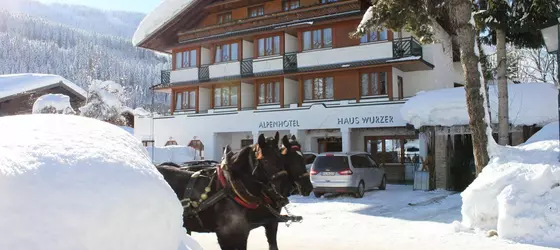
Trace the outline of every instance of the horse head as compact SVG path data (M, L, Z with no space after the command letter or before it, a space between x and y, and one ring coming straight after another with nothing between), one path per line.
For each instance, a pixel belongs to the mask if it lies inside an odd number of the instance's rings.
M305 160L301 151L301 146L294 135L289 139L287 135L282 138L282 146L281 148L282 154L286 156L285 167L288 173L290 179L293 185L292 185L298 193L304 196L309 196L313 189L307 170L305 166Z

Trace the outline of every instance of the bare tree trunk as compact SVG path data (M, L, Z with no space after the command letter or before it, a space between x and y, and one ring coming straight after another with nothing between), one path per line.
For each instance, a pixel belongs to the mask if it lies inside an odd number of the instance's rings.
M485 119L484 97L481 92L481 76L478 67L479 59L475 52L475 30L473 26L470 22L472 15L472 4L470 0L454 0L450 9L457 32L461 56L461 61L463 69L465 73L466 81L465 87L467 103L467 107L470 121L469 125L472 133L474 155L477 175L482 171L482 168L486 166L489 160L488 147L488 139L486 131L487 127Z
M508 111L509 113L508 102L508 90L506 74L507 72L506 39L506 34L504 30L500 29L496 29L496 36L497 42L496 46L497 64L498 90L498 118L499 126L498 133L499 137L498 142L501 145L507 145L509 142L509 118Z

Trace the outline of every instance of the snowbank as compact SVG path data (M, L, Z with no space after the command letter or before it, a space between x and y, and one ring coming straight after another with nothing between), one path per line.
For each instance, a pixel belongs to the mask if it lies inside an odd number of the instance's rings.
M527 142L516 147L498 147L498 154L466 190L461 195L463 200L462 213L463 218L462 225L467 227L487 230L496 229L500 237L517 241L551 246L560 247L560 166L559 159L560 149L558 135L558 121L547 125Z
M198 151L195 153L195 149L187 146L177 145L170 145L172 146L158 147L146 147L149 156L152 156L153 151L153 158L152 160L154 164L158 164L166 162L183 163L189 161L196 160L200 160L200 157L198 157Z
M47 94L39 97L34 103L32 109L32 113L37 114L46 112L51 113L55 112L59 114L76 114L70 104L70 97L66 95L60 94Z
M141 143L131 135L114 125L85 117L36 114L30 115L1 117L0 144L0 217L0 249L21 250L39 249L50 250L102 249L107 250L168 250L189 249L183 242L188 239L182 226L182 208L174 193L151 163Z
M119 126L120 128L126 131L132 135L134 135L134 129L132 127L124 126Z
M138 46L139 44L153 33L165 25L186 8L190 6L193 0L162 0L160 4L141 21L136 31L133 36L132 40L133 46Z
M464 88L450 88L417 93L417 95L409 99L401 109L401 114L405 120L416 127L441 125L441 126L464 125L469 124L469 118L466 106L466 97ZM524 83L522 84L514 84L508 85L509 103L509 115L510 123L514 125L531 125L535 124L542 125L558 120L557 105L557 91L553 84L539 83ZM489 92L492 120L497 122L498 98L496 85L489 86Z
M0 99L3 98L45 87L59 83L61 83L81 96L85 99L87 95L86 91L80 87L66 79L62 77L57 75L45 74L35 74L28 73L24 74L20 74L0 75Z

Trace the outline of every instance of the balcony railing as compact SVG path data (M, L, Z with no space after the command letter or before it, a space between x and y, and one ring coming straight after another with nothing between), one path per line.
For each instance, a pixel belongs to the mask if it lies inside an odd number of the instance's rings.
M169 84L171 82L170 79L171 71L169 70L161 70L161 78L160 83L163 84Z
M253 59L243 59L241 63L241 73L240 73L242 77L246 77L253 76Z
M393 42L393 58L401 58L413 56L422 56L422 47L418 41L411 37L412 38L407 38L395 40Z
M298 71L297 70L298 68L297 59L297 53L288 53L283 56L283 69L285 73Z
M198 70L199 72L198 77L201 82L205 81L209 81L210 80L210 76L209 65L201 65Z

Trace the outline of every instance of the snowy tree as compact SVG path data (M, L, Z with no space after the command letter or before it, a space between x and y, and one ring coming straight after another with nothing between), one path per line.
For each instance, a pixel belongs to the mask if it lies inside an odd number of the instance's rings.
M116 82L108 81L94 80L90 85L88 92L88 98L85 105L79 109L81 113L80 115L108 122L119 125L121 125L125 123L124 117L122 116L123 112L129 110L124 104L127 94L122 86Z
M34 114L76 114L70 103L70 97L66 95L60 94L47 94L37 98L33 105L32 112Z
M452 41L442 41L448 54L453 40L459 46L460 58L466 81L465 87L467 104L470 121L470 128L472 132L474 155L477 173L481 172L483 167L489 162L488 139L491 135L488 124L489 117L485 109L486 98L481 83L482 74L479 70L479 62L478 51L475 45L476 30L472 22L472 13L473 2L469 0L394 0L390 1L380 0L371 0L371 4L358 28L356 36L360 36L369 30L379 30L385 27L395 30L405 29L413 33L422 42L428 43L438 39L435 35L443 33L452 36Z

